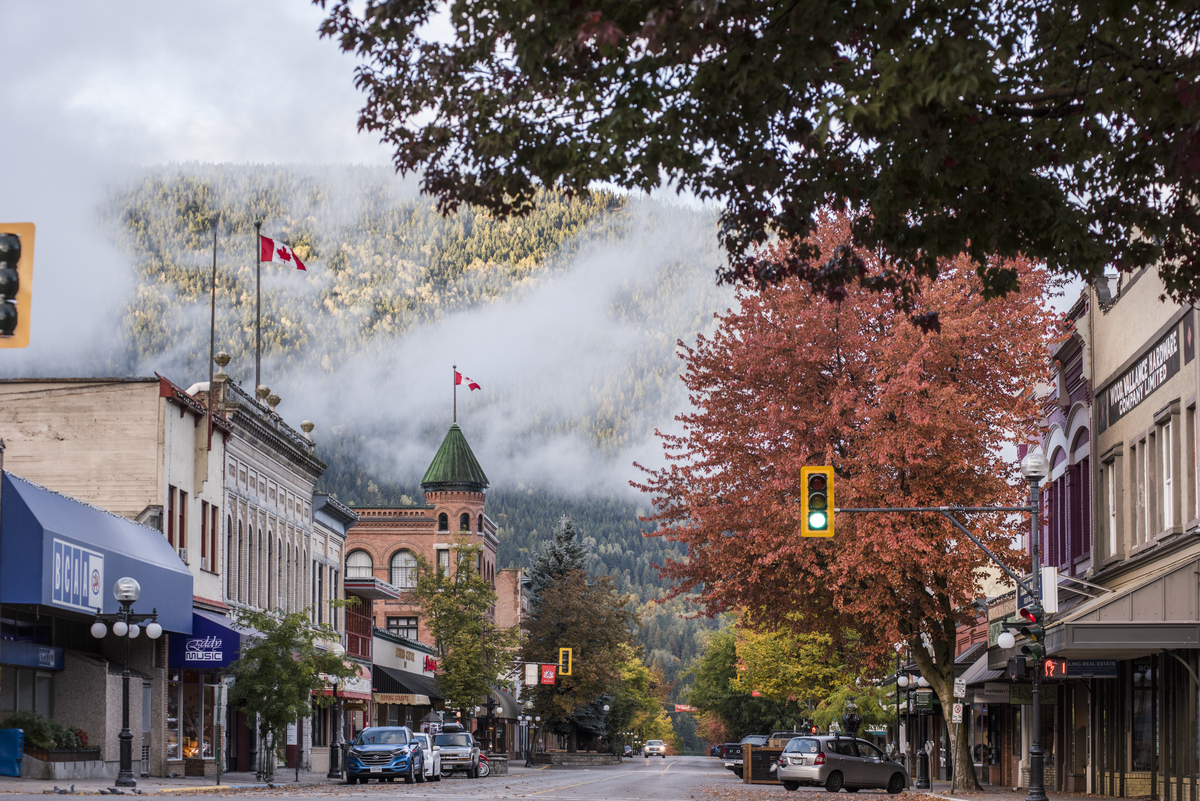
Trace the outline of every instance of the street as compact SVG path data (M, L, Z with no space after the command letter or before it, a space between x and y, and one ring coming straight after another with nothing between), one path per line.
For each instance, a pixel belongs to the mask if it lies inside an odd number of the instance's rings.
M628 760L618 766L526 769L515 765L508 775L472 780L459 775L434 783L407 785L401 783L357 785L327 784L291 787L284 772L279 775L276 789L237 789L210 793L198 788L180 789L143 786L145 795L165 795L192 799L227 798L231 795L277 796L433 799L446 800L491 798L569 799L573 801L594 801L622 799L633 801L691 801L695 799L747 799L795 797L778 786L766 785L746 786L714 758L689 756ZM45 798L40 792L28 798ZM89 786L85 792L93 794L97 791ZM18 792L15 797L26 797Z

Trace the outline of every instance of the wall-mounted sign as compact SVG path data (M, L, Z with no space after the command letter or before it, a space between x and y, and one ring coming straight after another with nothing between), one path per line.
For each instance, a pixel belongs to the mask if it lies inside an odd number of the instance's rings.
M169 640L168 653L168 664L170 668L214 669L227 667L237 660L240 646L240 634L227 626L202 614L193 613L192 635L172 635Z
M933 689L919 689L914 692L914 707L918 710L931 710L933 707L932 699L933 699Z
M1105 389L1100 411L1106 412L1106 419L1102 420L1102 428L1109 427L1138 405L1181 369L1179 327L1173 327L1127 370Z
M1117 669L1117 660L1067 660L1067 675L1072 678L1116 678L1118 674Z
M52 546L52 580L51 603L58 606L94 613L98 609L103 607L104 575L104 555L96 551L54 538Z
M1032 684L1015 683L1010 686L1010 697L1009 702L1013 704L1026 705L1032 705ZM1039 691L1041 705L1052 705L1058 703L1058 685L1050 685L1042 684Z
M975 690L975 703L1008 703L1010 699L1010 685L1006 683L996 682L985 682L983 690Z

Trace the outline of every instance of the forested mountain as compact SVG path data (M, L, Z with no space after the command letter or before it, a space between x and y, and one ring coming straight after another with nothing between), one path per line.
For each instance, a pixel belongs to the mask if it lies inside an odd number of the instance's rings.
M380 168L187 165L150 169L109 191L99 221L134 273L134 292L121 310L124 340L80 373L161 373L185 384L206 378L214 231L218 258L216 346L234 356L229 372L246 387L253 384L255 301L255 220L263 220L262 232L289 244L308 266L306 274L263 264L262 313L264 380L285 399L280 411L293 423L306 416L317 422L318 455L330 465L321 485L347 503L389 504L419 497L419 480L449 424L449 361L461 357L465 372L478 379L480 364L488 371L484 392L457 399L471 414L468 438L491 481L487 508L500 527L500 566L526 566L565 513L575 521L589 551L589 567L635 597L649 662L672 684L698 649L697 635L706 626L683 601L654 604L666 594L654 567L678 552L662 539L641 536L648 501L629 490L633 461L660 450L651 432L667 426L683 406L675 344L711 327L712 314L728 305L731 293L713 283L718 260L714 216L698 210L601 192L586 199L541 195L536 212L505 222L468 209L445 218L407 182Z

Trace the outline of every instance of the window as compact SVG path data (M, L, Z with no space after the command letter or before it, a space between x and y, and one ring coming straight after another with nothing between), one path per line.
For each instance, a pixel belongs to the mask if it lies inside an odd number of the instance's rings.
M373 576L373 563L370 555L366 552L362 550L355 550L348 555L346 561L346 569L348 577L355 578L369 578Z
M440 513L438 519L438 532L449 532L448 516L446 513Z
M202 566L207 567L204 561L208 556L208 533L209 505L207 501L201 501L201 529L200 538Z
M187 502L187 493L182 490L178 490L178 523L177 527L178 543L178 547L182 549L186 549L188 545L187 530L187 518L186 514Z
M210 505L210 533L209 570L215 573L219 572L220 565L218 555L219 557L219 508L214 505Z
M339 582L340 572L335 569L330 570L329 592L331 598L340 598ZM339 619L336 609L331 609L330 616L330 622L333 628L337 630L339 626Z
M390 634L407 638L413 640L418 640L418 617L387 617L387 630Z
M169 673L167 688L167 757L171 760L196 757L213 758L215 742L214 737L215 688L221 677L215 673L188 671Z
M483 535L484 531L484 518L483 514L478 514L478 533Z
M447 549L437 549L437 565L438 569L447 574L449 573L450 555L450 551Z
M470 531L470 517L468 513L463 513L460 517L460 531Z
M35 712L48 718L52 716L53 673L29 668L6 666L0 669L0 713L6 717L13 712Z
M407 550L396 551L391 560L390 569L390 583L396 587L408 589L416 587L417 573L417 563L415 557Z
M1160 429L1160 435L1158 439L1161 456L1161 462L1160 483L1162 491L1162 530L1168 530L1174 527L1173 479L1172 462L1173 449L1171 439L1171 422L1166 422Z
M1108 525L1108 554L1112 556L1118 554L1117 507L1117 472L1115 462L1105 463L1104 469L1106 480L1106 501Z
M167 496L165 517L166 525L166 533L169 544L175 548L175 523L176 495L177 491L174 486L169 486Z
M323 612L325 604L324 587L324 566L314 563L314 568L316 575L316 594L317 616L317 623L324 623L324 617Z

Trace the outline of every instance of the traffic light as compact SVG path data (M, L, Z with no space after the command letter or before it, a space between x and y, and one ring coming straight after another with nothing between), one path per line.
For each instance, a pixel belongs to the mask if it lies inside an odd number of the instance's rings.
M803 537L832 537L834 533L834 475L832 466L806 466L801 468L802 497L801 501L802 523L801 532Z
M28 346L29 340L34 234L34 225L30 223L0 223L0 348L19 348Z
M1040 605L1036 604L1020 609L1018 614L1026 621L1018 630L1029 639L1029 643L1021 647L1021 651L1029 659L1036 663L1040 661L1045 655L1045 629L1043 623L1044 613Z
M1007 677L1012 681L1024 681L1027 677L1027 669L1026 658L1022 656L1013 656L1008 659L1007 666Z
M572 675L572 662L573 652L571 648L559 648L559 675L568 676Z

